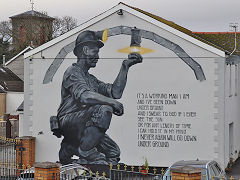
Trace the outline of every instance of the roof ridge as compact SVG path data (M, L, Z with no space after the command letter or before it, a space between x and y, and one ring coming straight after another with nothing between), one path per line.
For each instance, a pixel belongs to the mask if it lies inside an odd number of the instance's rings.
M11 62L17 58L22 54L24 54L27 50L32 49L30 50L35 49L33 47L29 46L26 47L26 48L21 51L16 55L6 62L5 65L6 66L11 63Z
M206 41L192 33L192 31L188 29L178 25L173 22L160 17L142 10L138 8L135 8L120 1L117 5L106 11L100 14L81 24L76 28L66 33L61 36L50 41L40 46L29 52L28 52L23 56L26 58L44 49L48 48L48 47L65 39L69 36L73 35L77 33L83 29L88 27L92 24L90 23L95 23L103 18L105 18L115 13L120 9L125 10L130 13L139 17L144 17L144 19L151 23L152 23L176 35L177 36L183 36L183 40L184 39L193 43L199 46L203 47L212 52L220 56L225 57L225 51L224 51L220 49L215 46L211 45Z
M27 11L26 11L22 13L15 15L11 16L10 18L24 17L27 16L40 17L45 18L54 19L54 18L47 15L38 11L34 10L29 10Z
M199 33L194 33L194 32L188 29L177 24L172 21L167 20L163 18L148 12L132 6L126 4L121 2L120 4L126 5L127 6L148 16L149 16L167 25L175 29L192 37L207 44L212 46L225 52L225 53L229 53L229 51L218 45L203 38L197 35Z
M235 32L196 32L192 31L193 34L234 34ZM236 32L238 34L240 34L240 32Z
M186 28L179 25L172 21L170 21L157 15L150 13L139 8L134 7L129 5L122 2L121 2L118 4L122 4L129 7L142 13L155 19L171 27L173 27L173 28L185 33L186 34L192 34L192 31Z

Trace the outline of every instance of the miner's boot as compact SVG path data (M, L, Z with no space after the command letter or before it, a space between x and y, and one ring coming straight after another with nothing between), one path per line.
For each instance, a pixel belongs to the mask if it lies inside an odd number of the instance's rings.
M92 148L91 150L85 151L81 150L80 146L78 149L79 157L79 163L84 164L97 164L108 165L108 163L107 163L105 155L102 153L98 152L97 148Z
M59 157L60 163L64 165L72 163L73 160L71 158L72 156L77 154L76 150L77 148L72 145L68 143L64 142L64 139L61 144L61 147L59 153Z

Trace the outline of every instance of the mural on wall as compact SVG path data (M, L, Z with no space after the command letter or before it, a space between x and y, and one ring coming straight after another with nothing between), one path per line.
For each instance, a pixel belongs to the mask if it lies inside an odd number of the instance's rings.
M144 38L152 41L172 51L181 59L193 70L196 77L196 79L201 81L206 80L206 78L200 64L193 60L180 46L173 42L153 32L148 31L140 29L139 28L139 33L134 33L134 38L138 38L141 42L141 38ZM53 77L57 71L64 59L68 53L72 52L75 46L75 41L63 47L57 55L53 62L48 69L45 75L43 82L43 84L46 84L52 81ZM95 32L96 37L100 40L105 41L106 41L108 37L124 34L125 35L131 35L132 39L133 38L132 31L133 28L125 26L119 26L111 28L104 30ZM135 49L136 45L134 48Z
M200 65L195 61L178 45L152 32L123 26L116 27L101 31L84 31L80 33L75 41L64 47L60 51L46 73L43 83L49 83L66 56L69 53L73 50L74 54L77 58L77 62L72 65L65 71L62 82L61 97L61 102L59 107L57 116L52 116L50 119L51 131L58 137L64 137L61 143L61 147L59 153L59 159L62 164L73 163L72 156L75 155L79 157L79 160L73 160L80 164L117 164L120 159L120 149L116 143L105 133L109 127L113 115L122 116L124 112L123 104L116 100L121 98L126 85L128 72L130 67L142 62L142 58L141 54L152 52L153 50L141 47L141 38L145 38L153 41L172 51L190 67L194 72L197 80L201 81L206 80L204 73ZM108 37L121 34L131 35L131 43L129 47L119 50L119 52L128 53L128 58L123 61L119 72L115 80L112 84L106 83L99 80L93 75L88 72L90 68L95 68L99 58L99 49L103 47Z

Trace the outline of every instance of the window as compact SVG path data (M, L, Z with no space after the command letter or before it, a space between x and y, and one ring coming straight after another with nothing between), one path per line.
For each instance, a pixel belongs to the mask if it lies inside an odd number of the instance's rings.
M44 27L41 27L40 32L40 44L44 44L45 42L45 32L46 34L45 29Z
M19 33L19 37L20 41L24 42L26 39L26 32L23 26L20 26Z

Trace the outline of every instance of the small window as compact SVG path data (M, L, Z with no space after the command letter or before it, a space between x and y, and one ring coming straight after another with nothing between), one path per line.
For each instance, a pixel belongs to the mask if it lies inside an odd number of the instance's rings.
M19 37L20 41L24 42L26 39L26 32L23 26L20 26L19 33Z
M40 44L44 44L45 42L45 29L43 26L40 30Z

